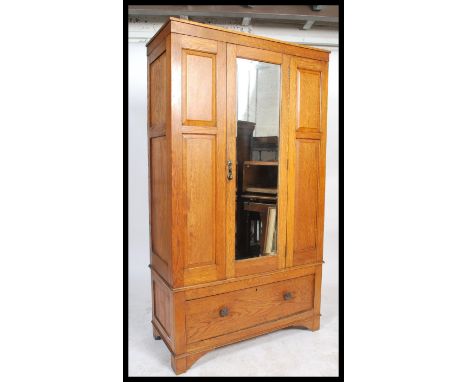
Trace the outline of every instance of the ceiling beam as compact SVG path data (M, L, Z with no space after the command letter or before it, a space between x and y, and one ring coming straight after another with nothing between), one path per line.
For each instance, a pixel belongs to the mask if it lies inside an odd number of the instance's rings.
M339 19L339 15L338 6L325 6L319 11L313 11L310 6L296 5L291 5L287 6L281 5L276 6L264 5L259 5L252 8L248 8L238 5L201 5L197 6L185 5L171 5L167 6L155 5L130 5L128 8L128 15L133 16L173 16L186 15L184 16L241 18L248 17L258 19L265 19L302 20L306 21L311 20L338 23Z
M242 22L242 26L249 26L251 22L251 19L253 18L249 17L243 17Z
M317 28L314 33L310 33L301 29L296 26L290 26L279 31L275 28L262 26L261 24L256 24L249 27L249 32L255 35L263 36L288 42L297 44L329 48L334 48L339 46L338 31L334 31ZM140 43L147 42L164 23L162 19L156 22L152 21L142 22L129 22L128 27L128 41L134 43ZM240 23L235 25L240 26Z
M305 30L310 30L313 25L315 22L315 20L309 20L303 25L302 29Z

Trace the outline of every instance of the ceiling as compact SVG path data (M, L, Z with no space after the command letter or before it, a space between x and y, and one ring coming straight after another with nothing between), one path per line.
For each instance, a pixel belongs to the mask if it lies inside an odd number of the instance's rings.
M225 22L238 24L244 26L248 26L252 24L259 25L267 23L287 24L301 29L308 30L314 28L338 29L339 17L339 13L338 6L286 5L181 5L129 5L128 12L129 21L136 22L141 20L150 19L154 20L158 18L165 19L169 16L174 16L200 22Z

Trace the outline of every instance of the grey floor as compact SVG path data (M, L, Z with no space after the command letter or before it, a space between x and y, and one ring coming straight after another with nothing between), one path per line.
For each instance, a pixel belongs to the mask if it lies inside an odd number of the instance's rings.
M337 286L324 284L322 288L322 317L320 330L313 332L307 330L291 328L285 329L235 344L214 350L201 357L187 372L181 375L190 376L338 376L338 309ZM155 341L152 337L150 289L149 284L138 282L140 280L130 280L129 299L129 376L174 376L170 363L170 354L163 341Z

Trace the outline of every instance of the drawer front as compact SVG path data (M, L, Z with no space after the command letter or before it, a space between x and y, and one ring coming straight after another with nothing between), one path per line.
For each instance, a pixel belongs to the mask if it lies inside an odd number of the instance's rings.
M274 320L293 314L313 309L314 274L306 276L274 283L193 300L187 302L186 330L187 336L187 343L191 343L236 331Z

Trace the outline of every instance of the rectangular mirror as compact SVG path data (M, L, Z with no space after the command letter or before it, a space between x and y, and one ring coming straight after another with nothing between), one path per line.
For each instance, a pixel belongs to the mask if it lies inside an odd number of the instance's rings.
M276 255L277 251L278 162L279 154L280 99L281 79L281 69L280 65L245 59L237 58L237 125L236 148L237 161L236 188L236 229L235 258L239 260L263 256Z

